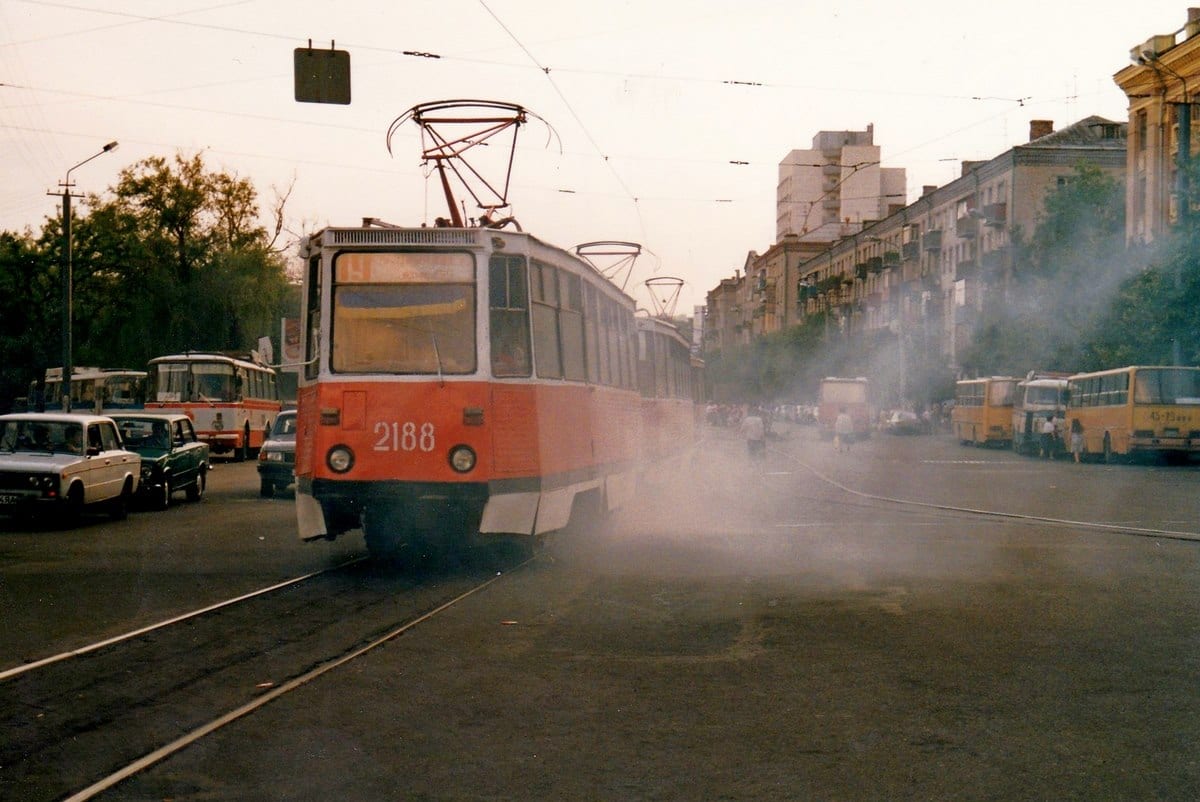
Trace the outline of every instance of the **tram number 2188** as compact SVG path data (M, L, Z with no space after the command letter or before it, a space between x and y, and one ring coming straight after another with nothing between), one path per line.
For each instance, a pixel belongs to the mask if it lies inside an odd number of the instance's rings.
M416 451L429 452L434 450L436 445L434 424L427 422L423 423L409 422L394 422L379 421L374 424L373 431L376 439L372 450L381 452L396 451Z

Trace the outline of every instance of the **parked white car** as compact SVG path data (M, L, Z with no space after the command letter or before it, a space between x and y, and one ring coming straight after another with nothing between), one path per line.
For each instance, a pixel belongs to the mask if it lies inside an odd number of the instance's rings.
M123 518L138 487L141 463L139 455L124 449L116 424L110 418L94 415L47 413L0 414L0 515L55 515L66 522L72 522L86 509L105 509L115 518Z

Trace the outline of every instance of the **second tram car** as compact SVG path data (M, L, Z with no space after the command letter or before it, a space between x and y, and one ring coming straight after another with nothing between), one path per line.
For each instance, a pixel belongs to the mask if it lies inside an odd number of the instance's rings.
M466 227L327 227L304 244L303 365L298 393L297 512L301 539L331 538L361 526L372 554L421 553L454 546L454 539L475 532L533 536L565 527L581 497L599 509L616 507L632 494L642 458L662 457L689 446L696 422L691 396L695 383L686 341L664 321L635 321L635 303L585 260L525 233Z

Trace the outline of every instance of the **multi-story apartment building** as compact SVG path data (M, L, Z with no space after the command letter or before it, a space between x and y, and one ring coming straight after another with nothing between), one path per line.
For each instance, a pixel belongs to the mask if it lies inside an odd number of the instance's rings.
M880 219L906 203L906 177L904 168L882 168L881 149L873 143L873 125L868 125L865 131L821 131L813 139L811 149L791 151L779 165L776 209L777 223L776 242L782 242L787 235L794 234L804 242L829 243L855 232L866 222Z
M1129 98L1129 144L1127 156L1126 237L1130 244L1152 242L1184 217L1197 211L1179 201L1188 190L1186 165L1192 160L1197 136L1197 106L1193 97L1200 88L1200 29L1200 9L1190 7L1185 25L1172 33L1152 36L1130 49L1131 64L1114 74L1114 80ZM1181 149L1180 142L1187 142L1188 146Z
M986 292L1002 292L1013 268L1012 233L1018 227L1028 234L1035 230L1046 194L1070 178L1078 164L1089 164L1123 179L1125 171L1126 124L1092 116L1057 132L1050 121L1032 120L1029 141L987 161L963 162L961 177L942 187L927 187L918 201L830 246L826 252L801 265L797 279L805 288L801 301L806 312L828 310L837 322L837 331L869 347L879 340L916 337L916 349L932 356L951 369L957 367L957 353L971 335Z
M1123 180L1126 167L1126 124L1092 116L1056 132L1051 121L1032 120L1029 141L986 161L963 162L961 177L941 187L926 186L919 199L876 221L870 221L811 256L801 237L784 237L762 256L750 253L736 288L737 303L727 302L735 289L725 282L709 296L708 315L718 314L723 326L743 339L710 334L712 346L723 347L804 321L808 315L825 312L829 333L867 356L880 353L878 364L902 379L909 364L926 363L957 371L957 356L972 334L986 293L1003 293L1014 266L1013 232L1019 228L1028 235L1036 228L1046 194L1071 177L1079 164L1090 164Z
M745 306L748 302L746 295L746 287L749 283L739 270L733 278L722 279L718 286L707 293L703 327L705 350L720 351L750 342L751 335L749 324L752 318Z

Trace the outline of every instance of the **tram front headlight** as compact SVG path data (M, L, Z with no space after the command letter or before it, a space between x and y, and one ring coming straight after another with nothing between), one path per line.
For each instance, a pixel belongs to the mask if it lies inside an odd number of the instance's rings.
M476 455L472 448L466 445L457 445L452 448L449 453L449 463L454 470L460 473L466 473L470 471L475 467L477 459Z
M326 462L329 468L336 473L342 474L348 472L354 465L354 455L352 450L348 446L342 445L337 445L330 449L326 457Z

